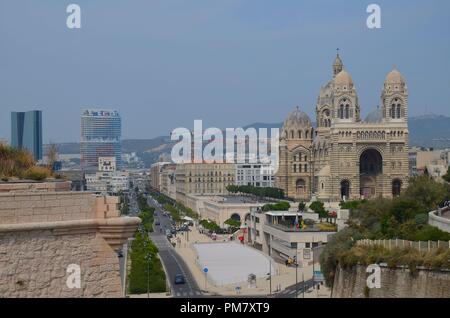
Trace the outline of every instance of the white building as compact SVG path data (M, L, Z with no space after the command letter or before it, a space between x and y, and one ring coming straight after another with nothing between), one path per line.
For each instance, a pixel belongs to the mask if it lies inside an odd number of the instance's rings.
M119 192L125 192L129 190L129 173L120 171L100 171L95 173L87 173L85 176L87 191L90 191L98 193L103 193L116 194Z
M290 257L306 263L312 261L313 248L326 244L331 236L336 233L336 230L328 230L319 228L318 225L312 225L305 229L298 228L295 224L295 218L302 218L308 219L315 216L311 221L317 222L315 213L302 213L294 211L274 211L264 212L253 210L250 218L248 235L249 239L253 246L260 249L265 253L277 259L285 260Z
M235 184L239 186L248 185L258 187L273 187L275 181L274 170L273 166L269 164L253 163L244 163L242 164L236 164L236 177Z

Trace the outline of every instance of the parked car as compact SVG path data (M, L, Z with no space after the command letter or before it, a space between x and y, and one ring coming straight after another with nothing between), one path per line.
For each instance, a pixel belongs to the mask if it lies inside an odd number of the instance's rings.
M171 234L176 234L177 232L178 231L174 228L171 229Z
M181 274L177 274L175 277L175 281L174 279L175 284L185 284L185 279L183 275Z
M156 220L155 223L155 225L159 226L160 225L160 221L158 220Z

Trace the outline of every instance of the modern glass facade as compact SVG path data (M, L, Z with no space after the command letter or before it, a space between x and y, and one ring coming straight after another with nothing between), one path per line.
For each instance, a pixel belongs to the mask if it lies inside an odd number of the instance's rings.
M15 148L27 150L32 154L35 160L41 160L43 153L42 128L42 112L38 110L32 110L34 111L22 112L11 112L11 146Z
M82 112L81 121L81 141L80 139L81 167L84 169L96 169L98 166L98 157L116 157L116 166L119 170L121 166L121 119L118 112L114 110L86 110Z

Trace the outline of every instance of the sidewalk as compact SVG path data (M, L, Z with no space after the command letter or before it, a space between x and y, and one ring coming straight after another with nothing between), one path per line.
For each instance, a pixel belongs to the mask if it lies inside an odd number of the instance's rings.
M243 282L236 284L232 284L220 286L214 286L210 279L205 283L205 275L196 263L197 256L192 244L206 242L211 243L228 241L229 235L218 235L216 241L214 241L204 234L200 234L197 228L191 227L189 234L189 241L186 240L187 236L186 232L179 233L176 238L172 238L172 242L176 242L180 237L180 244L176 243L175 251L184 259L199 287L205 291L212 295L237 295L236 288L238 285L240 288L240 295L244 296L249 295L259 295L261 296L270 294L270 281L265 278L258 278L256 282L256 287L253 288L249 287L247 282ZM284 290L285 288L295 284L296 280L296 269L293 267L286 267L285 264L276 263L278 270L278 275L272 273L271 285L273 295L281 287L280 291ZM313 269L311 265L304 268L298 268L298 282L302 282L302 272L304 275L304 280L306 281L312 278ZM325 286L321 286L319 293L319 297L326 297L330 294ZM310 293L305 293L305 298L313 298L317 297L317 290L314 290ZM241 244L236 241L231 244ZM303 295L299 293L299 299Z

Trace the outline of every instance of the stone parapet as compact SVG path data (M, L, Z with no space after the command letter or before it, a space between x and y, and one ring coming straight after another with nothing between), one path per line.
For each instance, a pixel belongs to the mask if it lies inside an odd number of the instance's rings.
M119 197L100 196L87 192L69 192L61 185L56 186L56 181L54 185L42 186L42 190L28 184L8 183L9 191L4 187L0 194L0 297L122 297L122 289L119 268L119 258L116 252L121 249L128 238L132 237L141 221L138 217L121 217L118 207ZM80 268L81 287L72 288L67 283L70 273L69 269L72 264Z

